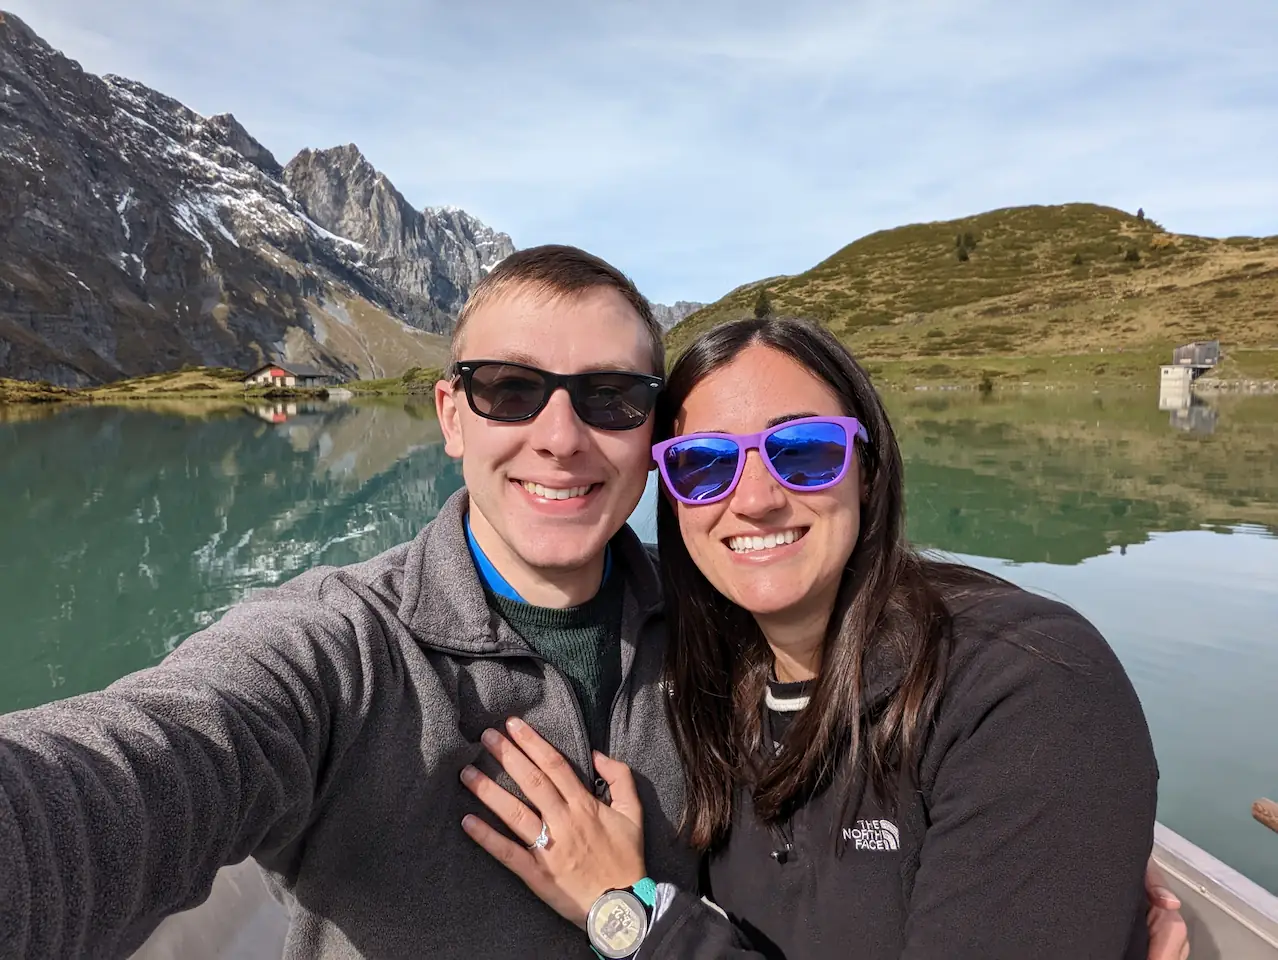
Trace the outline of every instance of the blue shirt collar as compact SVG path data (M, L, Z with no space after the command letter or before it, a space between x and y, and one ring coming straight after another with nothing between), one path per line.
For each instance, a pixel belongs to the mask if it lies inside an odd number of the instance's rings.
M468 513L464 519L464 524L468 546L481 581L494 593L506 599L522 603L527 602L509 583L489 560L473 536ZM601 585L608 580L612 566L611 544L605 548L605 562Z

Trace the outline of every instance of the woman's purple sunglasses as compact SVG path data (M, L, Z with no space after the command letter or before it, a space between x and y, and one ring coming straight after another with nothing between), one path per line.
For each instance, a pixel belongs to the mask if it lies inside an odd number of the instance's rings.
M813 492L831 487L844 479L850 466L855 438L869 444L868 432L855 417L808 417L784 422L755 434L695 433L677 436L654 445L651 452L667 489L680 502L691 505L704 505L722 500L734 490L743 472L747 453L751 449L757 449L768 472L784 487L799 492Z

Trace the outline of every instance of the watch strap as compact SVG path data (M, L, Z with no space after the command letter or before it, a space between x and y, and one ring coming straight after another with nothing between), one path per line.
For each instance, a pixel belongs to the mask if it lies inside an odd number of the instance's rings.
M648 877L644 877L629 888L650 910L655 908L657 888L655 881Z

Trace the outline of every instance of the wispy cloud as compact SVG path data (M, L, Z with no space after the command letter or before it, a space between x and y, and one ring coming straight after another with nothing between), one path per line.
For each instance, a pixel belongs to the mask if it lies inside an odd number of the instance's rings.
M579 243L618 263L655 299L712 299L745 280L804 269L866 232L907 222L946 218L1011 204L1087 200L1146 210L1172 229L1216 235L1278 233L1278 5L1269 0L1151 0L1018 3L1007 0L767 0L663 0L452 3L382 0L356 5L236 0L217 5L189 0L134 0L126 10L85 0L9 0L9 7L54 44L95 72L118 72L157 87L204 113L231 111L284 161L301 147L356 142L416 205L456 202L512 235L519 246L555 240Z

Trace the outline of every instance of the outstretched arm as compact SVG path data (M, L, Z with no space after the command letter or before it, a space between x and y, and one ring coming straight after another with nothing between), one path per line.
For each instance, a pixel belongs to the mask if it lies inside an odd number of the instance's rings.
M160 665L126 677L105 690L0 717L0 957L103 957L125 955L143 942L165 916L203 901L219 868L260 850L281 847L305 828L327 769L336 716L358 695L363 679L351 622L320 601L317 586L283 588L229 611L221 621L184 642Z

